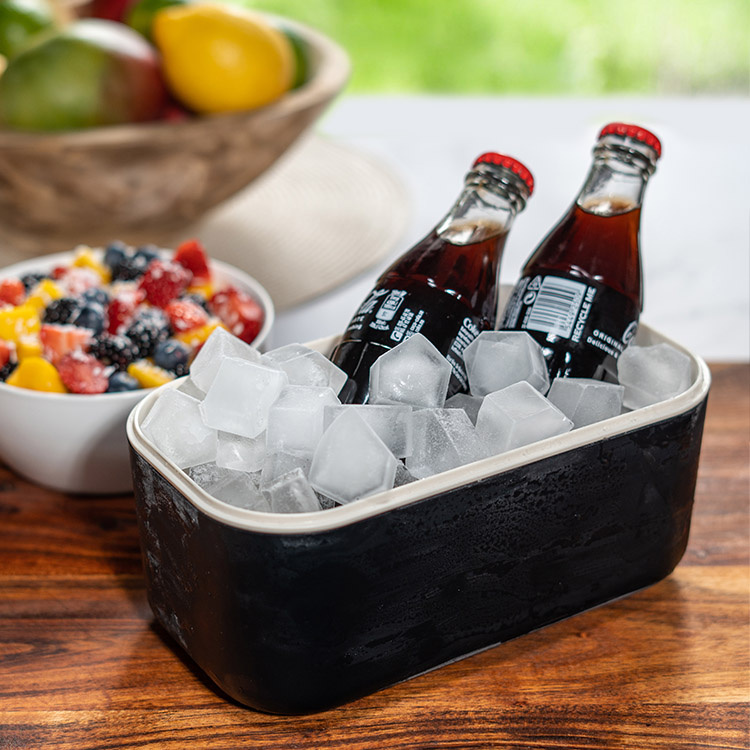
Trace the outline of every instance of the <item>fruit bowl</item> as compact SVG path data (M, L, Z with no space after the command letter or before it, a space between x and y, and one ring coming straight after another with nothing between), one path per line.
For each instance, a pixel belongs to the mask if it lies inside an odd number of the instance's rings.
M63 492L90 494L113 494L131 491L131 479L125 426L129 411L154 388L93 395L43 392L12 386L0 381L0 458L10 469L37 484ZM218 261L210 261L210 268L217 288L232 285L253 297L263 309L264 323L252 344L260 348L268 337L274 320L273 302L265 289L252 277L232 266ZM75 253L67 252L24 261L0 270L0 278L17 277L33 272L46 272L60 265L68 265Z
M294 31L308 50L308 76L306 82L267 106L243 112L209 116L197 116L178 121L163 120L55 133L0 131L0 225L21 249L43 247L48 251L72 247L80 241L99 245L116 236L135 242L134 235L155 241L195 220L252 182L277 160L314 121L345 85L351 67L344 49L312 28L283 19L284 25Z

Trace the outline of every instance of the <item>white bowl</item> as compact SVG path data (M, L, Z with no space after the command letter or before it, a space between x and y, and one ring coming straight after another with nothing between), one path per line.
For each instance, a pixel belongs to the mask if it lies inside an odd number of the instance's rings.
M0 458L15 472L38 484L63 492L93 494L112 494L129 492L132 487L126 431L126 420L133 407L153 389L93 395L48 393L8 385L0 381ZM237 268L218 261L211 261L210 265L217 286L232 284L253 296L264 310L265 321L252 346L260 347L266 341L274 321L274 307L270 296L257 280ZM72 260L73 251L28 260L0 270L0 279L36 271L44 272Z

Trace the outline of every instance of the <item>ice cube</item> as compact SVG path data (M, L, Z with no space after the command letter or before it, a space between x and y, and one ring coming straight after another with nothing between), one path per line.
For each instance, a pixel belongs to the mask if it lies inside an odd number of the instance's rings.
M268 352L262 356L262 363L283 370L288 376L290 385L301 385L331 388L337 395L347 379L347 375L331 361L319 352L299 344L290 344Z
M257 350L233 335L223 328L217 327L211 334L200 349L190 366L189 373L190 382L204 393L207 393L213 381L224 358L230 357L256 363L260 363L261 355Z
M191 479L208 493L217 499L233 506L252 510L269 511L270 505L267 498L259 491L254 476L248 473L220 467L213 463L208 463L185 470Z
M460 409L423 409L414 413L414 449L412 455L406 459L406 468L415 477L421 479L477 460L485 455L476 433L474 426L466 413Z
M392 488L396 470L397 460L374 431L355 410L345 410L325 431L314 454L309 476L310 482L316 490L340 503L344 503Z
M290 513L311 512L321 510L321 505L315 493L301 469L297 468L283 475L263 490L270 502L271 511L277 513Z
M692 382L692 367L690 358L667 343L663 343L650 346L629 346L620 356L617 363L619 383L625 387L624 398L624 406L630 409L641 408L675 396L687 390Z
M399 461L398 463L394 480L394 488L397 487L403 486L412 482L416 481L416 477L411 474L406 467L403 462Z
M477 433L487 453L498 453L570 431L574 423L526 381L521 381L486 396L479 411L477 421Z
M226 357L222 361L214 379L204 399L200 404L200 412L206 425L215 429L251 438L259 435L266 429L270 407L276 400L287 382L286 374L278 370L231 357Z
M192 381L188 374L176 388L177 390L186 394L200 401L202 401L205 396L205 392L198 388Z
M254 438L249 438L226 432L219 431L217 444L216 461L218 467L247 472L258 472L262 469L266 454L266 436L265 432Z
M424 335L416 333L379 357L371 367L369 386L369 402L375 404L405 404L423 408L441 408L445 401L452 370L450 364L445 358Z
M270 409L268 417L267 440L267 449L271 452L283 452L312 457L316 447L323 433L324 425L323 407L340 404L339 400L331 388L296 385L290 385L285 387Z
M462 409L467 415L473 424L476 424L476 418L482 402L483 397L477 396L472 396L468 394L458 393L446 400L445 404L445 408L455 408Z
M297 468L301 469L304 476L308 477L312 458L295 455L289 453L277 452L279 453L269 452L266 456L260 477L260 485L263 489L268 486L285 474L290 472Z
M622 410L624 386L585 378L555 378L546 397L574 423L574 429L619 415Z
M338 406L326 406L324 410L324 430L345 410L355 410L374 431L397 458L401 458L411 455L413 447L413 431L412 410L410 406L400 405L351 404Z
M527 381L539 392L546 393L549 387L549 376L541 346L526 332L518 331L484 331L464 350L464 360L467 370L471 395L476 396L483 396L502 389L516 382Z
M170 388L161 392L141 425L144 435L170 460L183 469L195 465L214 461L217 447L217 431L204 424L199 410L201 402L183 392Z

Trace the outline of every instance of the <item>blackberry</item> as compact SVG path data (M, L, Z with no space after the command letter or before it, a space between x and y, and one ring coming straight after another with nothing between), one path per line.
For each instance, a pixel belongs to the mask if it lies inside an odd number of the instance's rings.
M24 286L27 293L43 279L49 278L48 274L37 272L34 272L23 275L20 279Z
M127 281L134 280L143 275L150 261L143 255L138 256L126 254L112 269L112 281Z
M140 389L140 384L136 379L125 372L121 371L115 371L110 377L107 392L122 392Z
M92 341L88 348L88 353L92 355L103 364L115 366L118 370L125 370L129 364L137 358L138 352L134 343L129 339L124 336L103 333Z
M157 308L150 308L139 313L124 333L136 346L140 358L151 356L157 344L167 339L170 334L169 320L165 313Z
M104 309L101 305L94 303L86 303L71 312L68 322L79 327L91 329L96 336L101 333L105 326L105 313Z
M168 371L173 373L178 377L185 375L188 371L188 363L190 356L190 351L186 345L175 339L170 339L160 342L155 348L153 354L154 363L158 366Z
M161 258L157 245L145 245L137 248L134 254L134 258L145 259L147 266L151 261Z
M65 324L69 322L71 317L81 306L78 299L70 297L61 297L50 302L45 309L42 318L43 323L60 324Z
M0 381L4 382L16 368L17 363L9 360L0 368Z

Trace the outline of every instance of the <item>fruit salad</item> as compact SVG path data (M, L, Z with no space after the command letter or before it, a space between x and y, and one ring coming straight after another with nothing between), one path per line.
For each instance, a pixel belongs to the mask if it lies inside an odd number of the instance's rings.
M28 273L20 277L0 277L0 380L11 386L56 393L93 394L120 392L158 386L186 373L193 358L215 327L223 327L247 343L253 343L264 323L264 310L250 294L232 285L216 285L205 249L198 241L189 240L170 253L153 246L131 247L117 241L104 248L79 247L72 255L70 264L54 267L48 272Z

